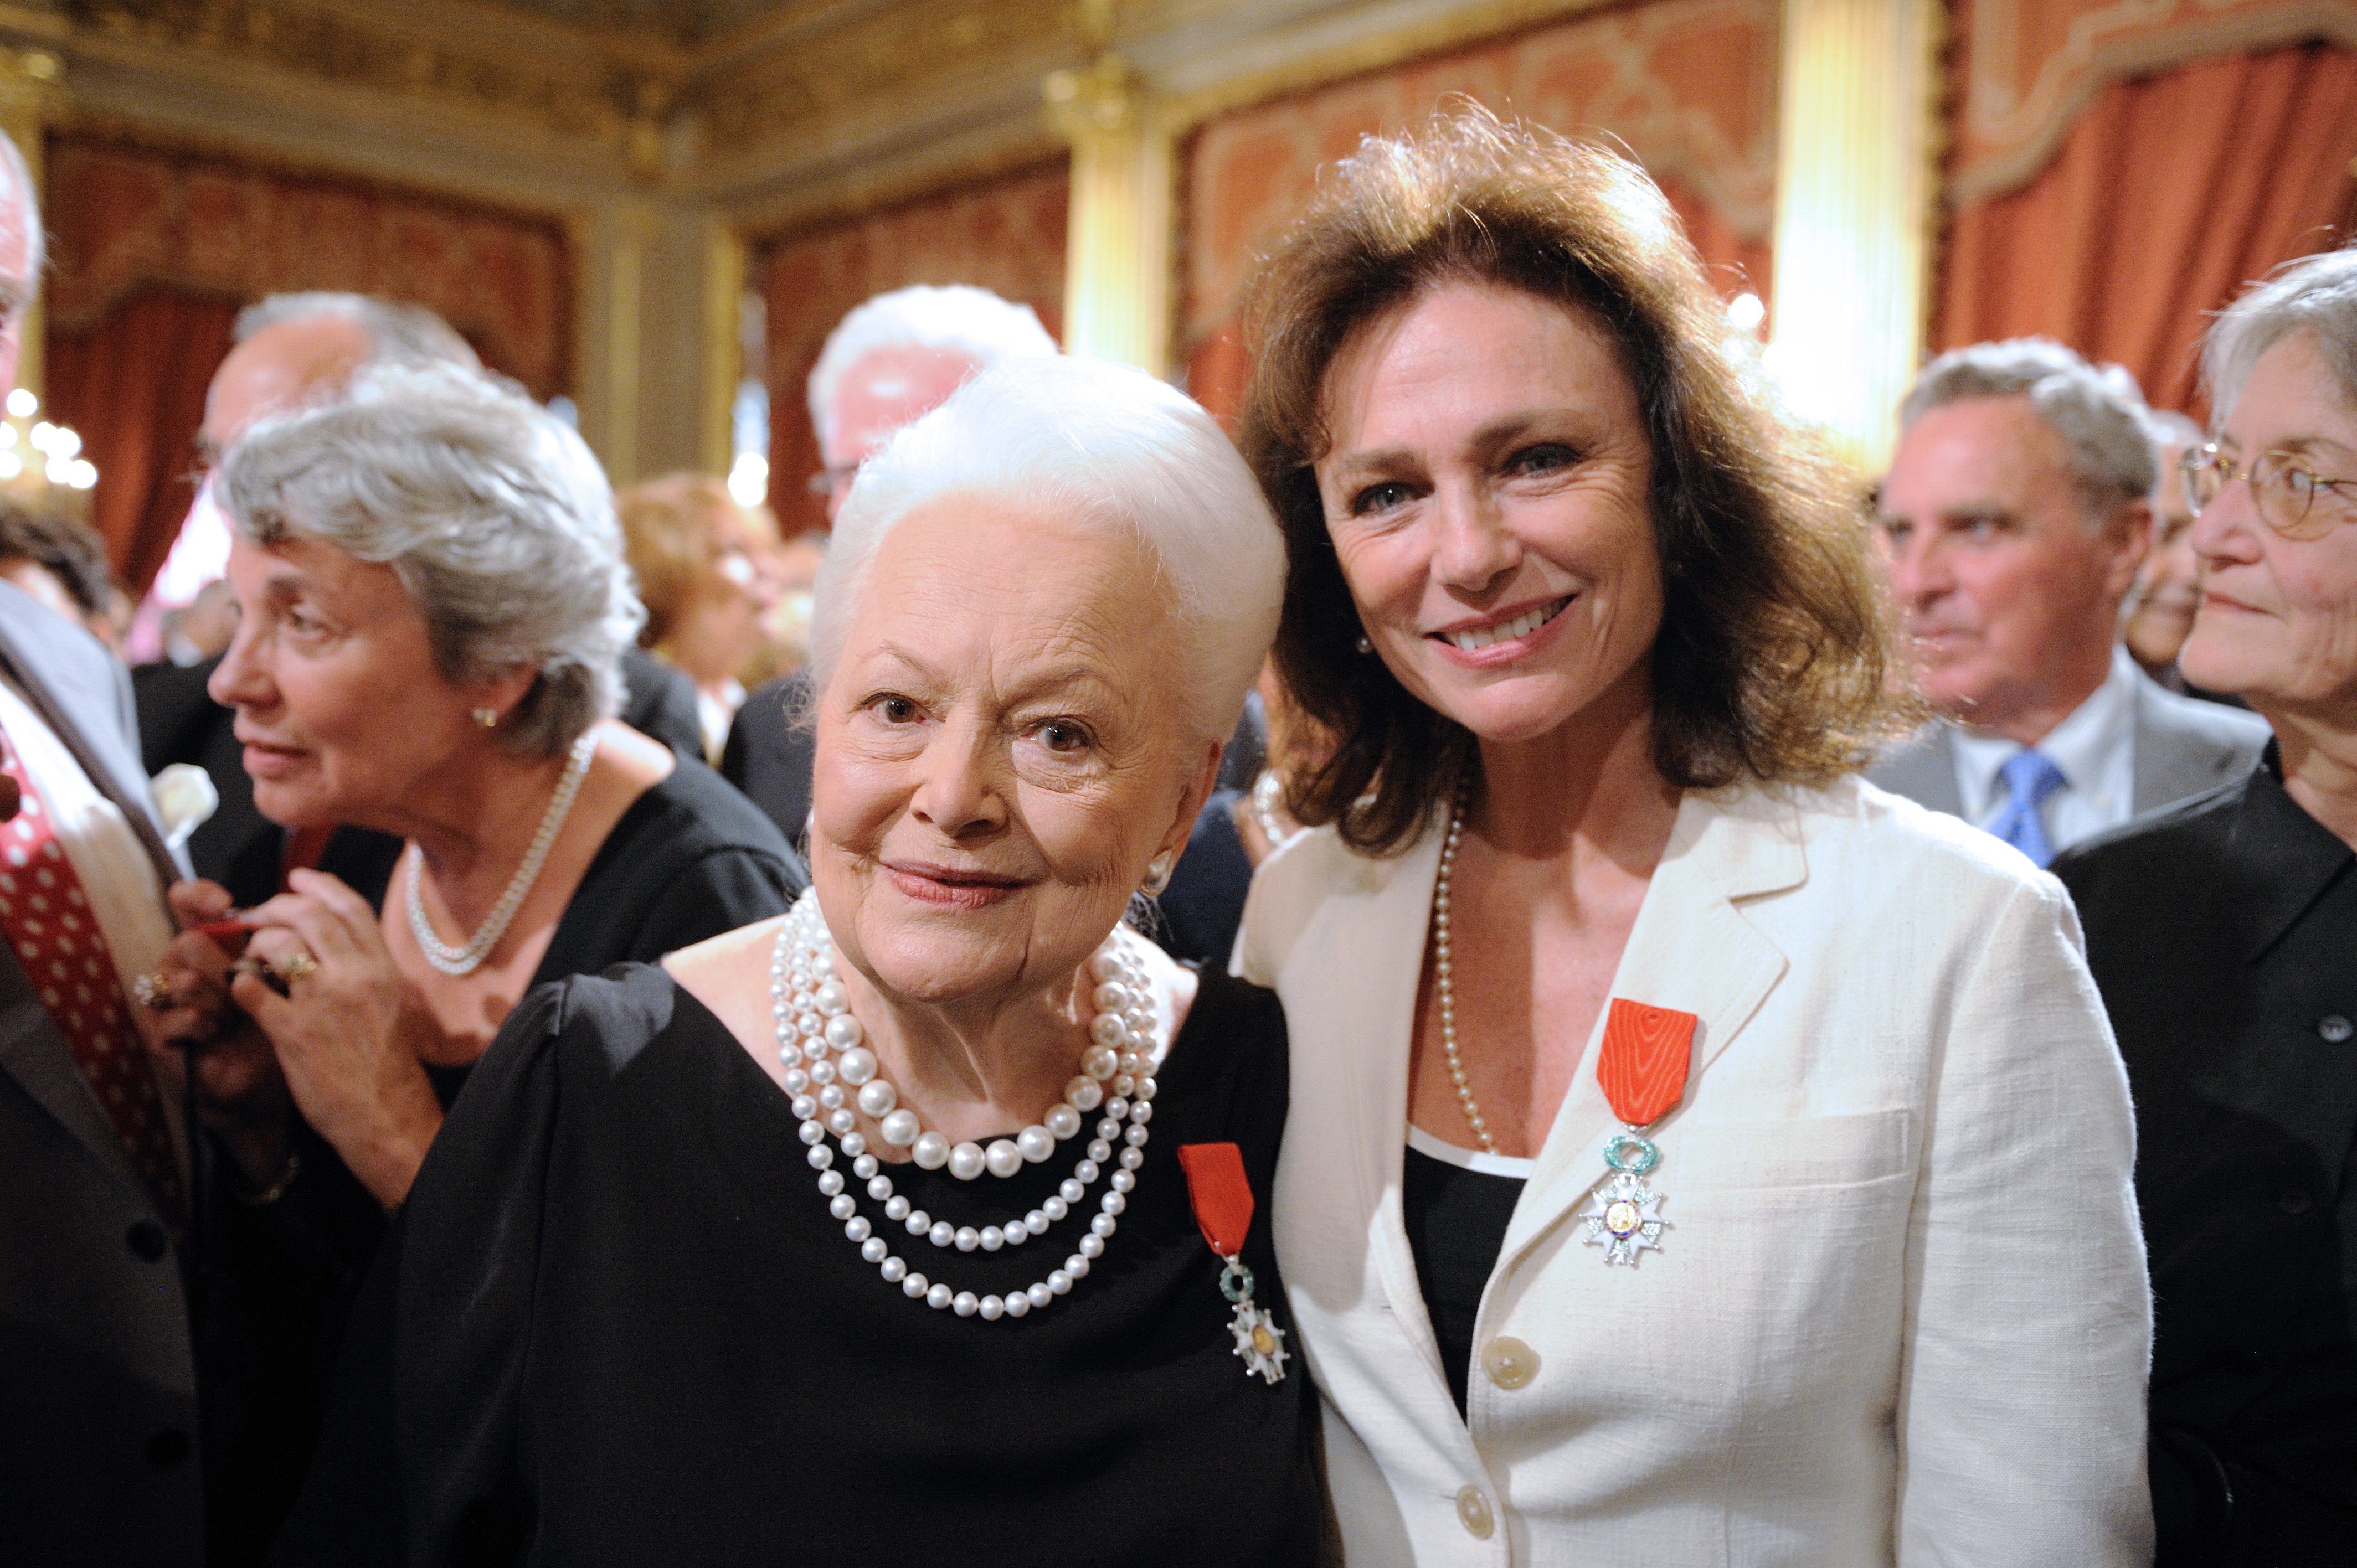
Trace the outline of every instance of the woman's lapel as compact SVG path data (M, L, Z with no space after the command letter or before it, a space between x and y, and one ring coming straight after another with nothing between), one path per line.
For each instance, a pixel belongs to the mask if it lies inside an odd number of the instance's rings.
M1785 956L1746 918L1736 900L1789 889L1805 881L1806 866L1798 811L1787 799L1754 789L1723 800L1694 792L1685 797L1614 978L1610 996L1693 1014L1697 1018L1687 1079L1689 1099L1696 1078L1733 1043L1788 967ZM1600 1153L1606 1139L1620 1129L1598 1082L1597 1063L1605 1018L1599 1015L1572 1088L1561 1106L1508 1229L1494 1280L1541 1237L1578 1209L1607 1172Z

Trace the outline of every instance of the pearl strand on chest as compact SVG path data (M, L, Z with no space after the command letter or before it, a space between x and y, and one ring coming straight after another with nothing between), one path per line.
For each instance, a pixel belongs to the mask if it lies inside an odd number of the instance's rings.
M1157 1025L1134 937L1117 928L1089 961L1096 1012L1081 1072L1067 1086L1065 1099L1033 1125L985 1149L922 1130L884 1078L834 969L830 941L813 894L805 893L781 927L771 955L770 994L780 1059L820 1192L848 1239L888 1282L932 1308L991 1321L1045 1308L1087 1274L1116 1228L1144 1156L1157 1084L1146 1069L1156 1058ZM900 1194L858 1129L854 1105L877 1119L886 1143L909 1149L915 1163L972 1181L986 1171L1003 1177L1049 1156L1056 1144L1079 1134L1085 1112L1103 1111L1082 1158L1053 1197L1018 1219L978 1228L936 1220ZM960 1291L910 1268L864 1214L836 1161L837 1149L888 1222L944 1250L996 1251L1042 1236L1074 1211L1108 1163L1116 1166L1075 1251L1042 1280L1004 1296Z

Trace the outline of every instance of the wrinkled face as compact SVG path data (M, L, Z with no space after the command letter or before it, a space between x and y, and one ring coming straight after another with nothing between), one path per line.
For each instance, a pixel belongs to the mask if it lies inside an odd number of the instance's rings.
M939 1004L1020 995L1066 980L1113 928L1157 853L1181 848L1217 763L1218 744L1190 745L1168 692L1178 638L1156 606L1154 565L1140 545L1007 499L949 495L918 508L888 534L872 564L832 677L818 701L811 869L829 928L848 961L888 997Z
M2147 665L2157 669L2173 663L2190 630L2198 601L2199 562L2190 537L2192 520L2179 465L2184 447L2168 445L2159 450L2161 478L2154 497L2153 542L2137 579L2134 607L2123 632L2133 654Z
M2242 696L2261 714L2314 714L2348 734L2357 733L2357 485L2318 491L2309 518L2317 521L2329 508L2335 525L2316 539L2288 541L2258 519L2246 483L2226 485L2197 521L2191 535L2202 565L2202 596L2193 628L2179 660L2189 682ZM2282 338L2261 357L2219 434L2220 446L2244 464L2272 450L2297 453L2321 479L2357 478L2357 413L2308 333Z
M1512 743L1551 733L1610 693L1642 702L1649 690L1648 656L1662 621L1664 589L1648 504L1652 456L1633 386L1608 334L1587 316L1513 288L1452 283L1359 328L1335 358L1325 384L1329 449L1315 467L1327 526L1368 639L1396 678L1419 699L1491 742Z
M215 700L237 709L236 730L259 810L282 825L377 824L393 821L418 784L469 739L471 694L445 680L432 657L426 628L391 566L362 562L323 542L298 539L264 550L240 537L232 541L227 576L241 612L234 639L207 686Z
M210 467L258 419L299 408L344 386L372 349L366 329L348 317L324 313L275 322L233 348L216 371L208 392L205 414L199 434L199 453Z
M1878 531L1904 625L1917 650L1924 694L1944 713L1965 723L1994 727L2055 703L2066 687L2109 657L2121 603L2141 559L2147 529L2143 503L2133 503L2100 525L2090 524L2061 441L2033 412L2026 396L1963 399L1926 412L1904 435L1881 489Z
M832 523L845 502L858 465L881 449L899 430L942 404L981 366L973 356L955 350L914 344L893 344L876 349L854 362L842 377L835 391L834 438L821 456L834 482L828 495L828 517Z

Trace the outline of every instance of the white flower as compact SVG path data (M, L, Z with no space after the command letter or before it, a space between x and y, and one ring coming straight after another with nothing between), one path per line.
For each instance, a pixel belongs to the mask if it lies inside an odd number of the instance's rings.
M166 766L151 781L154 800L164 825L168 844L175 849L184 846L192 833L216 812L221 800L212 780L203 768L182 762Z

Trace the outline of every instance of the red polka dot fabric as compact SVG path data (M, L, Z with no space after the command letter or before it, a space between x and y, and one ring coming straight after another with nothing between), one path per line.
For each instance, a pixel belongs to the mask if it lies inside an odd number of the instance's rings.
M22 804L15 820L0 826L0 934L35 987L158 1206L175 1222L187 1217L187 1195L156 1085L134 1027L109 949L73 867L59 843L50 818L12 747L0 747L0 770L16 781Z

